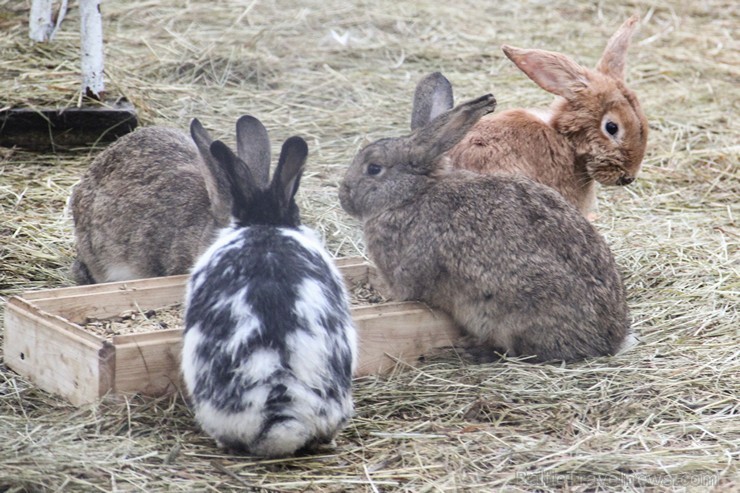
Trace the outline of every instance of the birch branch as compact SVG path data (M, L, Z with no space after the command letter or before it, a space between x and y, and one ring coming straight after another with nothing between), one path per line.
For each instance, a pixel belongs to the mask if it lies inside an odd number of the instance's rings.
M29 22L29 35L31 39L37 42L44 42L48 41L54 26L52 19L52 10L53 0L32 0Z
M86 96L99 100L103 98L105 88L104 79L104 64L103 41L102 18L100 10L100 0L80 0L79 4L81 20L81 65L83 92Z

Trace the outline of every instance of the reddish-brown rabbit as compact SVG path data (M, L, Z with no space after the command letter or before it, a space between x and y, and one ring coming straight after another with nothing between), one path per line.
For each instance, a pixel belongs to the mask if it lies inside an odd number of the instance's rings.
M609 41L595 70L583 67L564 55L549 51L502 46L504 53L528 76L541 87L557 96L550 108L532 109L514 109L484 116L448 154L454 166L478 172L522 175L554 188L586 216L595 204L595 181L605 185L627 185L633 182L640 169L647 143L648 125L636 96L624 83L626 55L630 40L639 19L635 15L624 23ZM418 84L413 108L412 129L422 126L453 105L452 86L439 72L428 76Z

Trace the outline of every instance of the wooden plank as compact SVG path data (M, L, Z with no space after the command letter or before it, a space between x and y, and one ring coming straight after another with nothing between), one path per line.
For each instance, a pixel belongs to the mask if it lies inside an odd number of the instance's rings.
M353 308L353 318L357 326L359 342L359 361L355 376L363 376L390 371L400 361L414 366L421 356L432 354L435 349L454 345L461 335L460 330L449 316L439 311L433 310L421 304L408 302L399 302L373 306Z
M357 307L352 310L360 343L360 359L355 376L383 373L391 369L401 360L413 366L422 356L432 354L436 348L452 346L460 336L460 332L448 316L417 303L407 302L398 302L381 305ZM116 373L113 388L116 393L142 392L147 395L158 396L181 388L180 357L182 338L182 329L170 329L154 332L113 337L116 350Z
M79 324L84 324L86 318L107 318L115 316L125 311L157 309L179 303L184 301L185 287L183 280L177 283L152 286L121 289L90 294L66 296L56 296L52 298L43 298L32 301L35 305L48 312L58 314L66 319Z
M356 256L354 257L345 257L335 258L334 261L337 266L341 271L345 266L363 265L370 265L368 261L362 257Z
M56 298L89 295L97 295L107 293L114 293L121 290L134 290L152 288L158 288L176 286L184 286L190 275L173 276L143 279L87 285L66 287L25 292L21 295L23 299L30 300L51 299Z
M190 275L181 275L104 283L31 291L23 293L22 298L28 300L36 300L88 295L97 295L107 293L112 293L122 290L133 290L180 286L184 287ZM361 257L345 257L336 259L336 263L343 275L351 280L367 277L371 265Z
M369 273L369 264L363 262L358 264L346 264L339 267L340 272L344 278L347 288L350 289L355 284L367 282Z
M5 308L4 360L9 367L28 378L36 385L45 390L63 396L76 406L95 401L111 389L113 376L115 372L113 356L114 348L108 343L99 344L86 337L79 337L73 326L70 331L61 318L46 314L34 307L30 307L17 298L11 298Z
M155 309L184 301L185 287L189 275L179 275L166 277L61 288L23 293L23 298L32 301L43 310L60 315L73 322L81 324L89 317L96 318L114 317L124 311L140 309L144 310ZM340 269L348 285L368 278L369 264L360 257L342 259Z
M97 346L101 346L106 339L91 332L61 316L44 310L35 304L17 296L11 298L8 304L16 307L19 312L32 314L42 318L55 326L60 331L74 337L86 340L91 344ZM6 322L6 329L8 325Z
M181 388L180 362L180 356L182 344L182 329L169 329L155 332L114 337L113 342L115 346L116 372L113 387L115 393L132 393L139 392L152 396L160 396L174 391Z

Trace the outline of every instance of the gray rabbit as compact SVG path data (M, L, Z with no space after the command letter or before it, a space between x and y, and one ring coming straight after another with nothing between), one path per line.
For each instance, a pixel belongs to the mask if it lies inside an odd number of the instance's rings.
M191 122L190 136L178 130L162 127L147 127L121 138L98 155L73 191L70 203L74 222L77 256L72 268L73 277L80 285L187 273L196 259L214 240L217 231L229 224L232 198L223 170L210 153L211 138L198 120ZM269 158L269 149L262 148L261 126L255 127L251 118L241 118L236 124L237 148L240 158L247 162Z
M405 137L382 139L363 148L355 157L340 187L341 207L362 222L368 252L397 299L424 301L447 312L486 348L517 356L532 356L532 361L575 360L596 356L616 354L625 344L630 334L630 321L622 282L609 247L588 221L555 191L526 178L479 174L453 168L445 155L483 115L493 112L496 100L490 94L455 107Z

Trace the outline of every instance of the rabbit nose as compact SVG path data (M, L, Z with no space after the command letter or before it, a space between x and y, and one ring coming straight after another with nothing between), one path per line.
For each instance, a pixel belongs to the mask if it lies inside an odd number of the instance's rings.
M626 175L622 175L618 180L617 184L621 186L625 186L631 184L634 180L635 178L631 176Z

